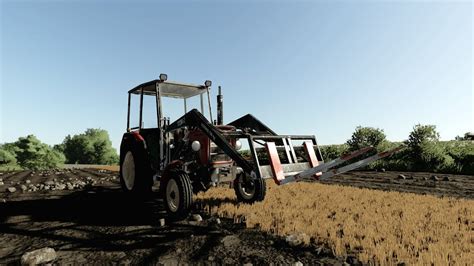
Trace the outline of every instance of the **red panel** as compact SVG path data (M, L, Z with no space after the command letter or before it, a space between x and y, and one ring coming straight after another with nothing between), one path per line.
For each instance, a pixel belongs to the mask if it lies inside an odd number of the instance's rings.
M312 169L313 168L319 165L319 162L315 153L312 142L308 141L305 141L303 144L305 151L309 158L309 162ZM319 172L314 175L316 176L321 176L323 172Z
M137 141L144 141L144 138L138 133L140 132L134 131L131 132L134 137Z
M192 143L192 141L196 140L200 142L201 146L201 148L199 152L200 163L203 165L207 165L209 163L210 157L210 141L208 137L201 130L197 129L189 131L189 142Z
M268 153L270 164L272 170L274 182L279 185L281 180L285 179L283 170L280 159L279 158L277 150L274 142L266 142L266 148Z

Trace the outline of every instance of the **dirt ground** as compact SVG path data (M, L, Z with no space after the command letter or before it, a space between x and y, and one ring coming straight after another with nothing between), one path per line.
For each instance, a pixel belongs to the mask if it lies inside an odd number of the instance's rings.
M218 223L215 217L210 217L200 213L204 220L199 223L191 219L172 224L167 221L165 226L160 225L159 220L166 217L160 200L153 198L142 200L132 199L121 192L116 172L93 169L65 169L40 172L2 172L0 176L0 264L18 264L21 256L25 252L44 247L52 247L57 251L58 257L55 263L60 264L123 264L156 264L175 265L179 263L188 263L205 265L222 264L278 264L291 265L298 261L304 264L335 264L341 265L346 261L357 265L357 261L350 257L344 258L334 256L330 249L313 243L310 247L290 247L284 239L263 233L225 219ZM429 173L369 172L352 172L322 183L347 185L368 188L474 199L474 177L458 175L438 175L436 179ZM16 191L12 193L8 191L8 187L15 187Z
M336 258L328 248L316 246L301 248L290 247L284 239L265 234L256 230L245 229L244 224L236 224L231 220L221 219L219 224L214 217L210 217L201 212L204 221L196 222L191 219L177 223L160 226L159 220L166 217L160 200L152 199L138 200L127 197L121 191L116 173L102 170L86 169L64 170L32 173L31 171L4 173L0 177L5 185L0 185L0 255L0 264L19 264L21 255L26 252L45 247L54 248L59 256L54 264L132 264L173 265L190 263L203 265L232 264L278 264L291 265L298 261L304 264L343 264L345 258ZM87 183L83 187L66 189L28 191L33 184L51 184L62 180L79 183ZM20 186L28 181L27 190L22 191ZM8 191L8 187L16 187L17 191L12 193Z
M421 172L389 172L361 171L359 172L350 172L337 176L330 180L320 182L327 184L347 185L357 187L382 190L415 193L425 195L434 195L442 197L446 196L460 198L474 199L474 176L462 175L441 174Z

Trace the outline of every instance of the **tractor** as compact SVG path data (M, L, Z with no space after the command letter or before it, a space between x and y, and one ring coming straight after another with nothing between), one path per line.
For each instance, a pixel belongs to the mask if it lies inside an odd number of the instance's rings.
M144 195L151 192L155 182L159 182L158 194L163 200L168 215L173 219L183 219L189 214L193 200L193 194L206 190L221 183L229 183L234 189L238 201L245 203L252 203L264 200L266 192L266 180L271 179L278 185L305 180L323 180L338 174L349 171L396 152L400 148L376 154L362 160L337 169L332 168L374 148L368 147L343 156L335 160L325 163L314 135L279 135L249 113L227 124L223 123L223 97L220 86L217 98L217 119L213 121L210 91L212 82L208 80L202 85L198 85L169 81L166 74L160 74L159 78L139 85L128 91L127 129L122 138L120 149L120 181L122 189L127 193L135 195ZM175 101L182 101L183 115L172 123L163 111L163 98L171 98ZM153 117L156 117L156 126L146 128L143 122L144 97L148 97L148 103L152 102ZM138 125L131 127L131 97L139 97ZM191 101L198 102L198 108L190 109L187 104Z

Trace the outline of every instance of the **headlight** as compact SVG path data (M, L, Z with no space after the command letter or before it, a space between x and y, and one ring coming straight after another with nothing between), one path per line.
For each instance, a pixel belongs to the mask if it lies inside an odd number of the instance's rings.
M211 87L212 83L210 80L206 80L204 84L205 84L206 87Z
M236 150L240 150L242 148L242 144L238 139L235 143L235 148Z
M163 74L163 73L159 75L160 82L161 81L166 81L167 79L167 74Z
M200 150L201 146L200 142L196 140L192 142L191 146L192 150L196 152Z

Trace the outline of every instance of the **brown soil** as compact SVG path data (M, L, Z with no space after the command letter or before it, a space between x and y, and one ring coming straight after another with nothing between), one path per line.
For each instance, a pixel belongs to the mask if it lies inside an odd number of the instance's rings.
M33 172L29 171L2 173L0 177L5 184L0 187L0 251L0 264L19 264L20 258L25 252L45 247L51 247L57 251L58 257L54 264L103 264L107 263L156 264L175 265L179 263L188 263L205 265L222 264L267 264L272 263L290 265L298 261L304 264L342 264L346 258L335 257L329 248L318 246L314 244L308 247L291 247L281 238L251 229L246 229L243 224L236 224L233 220L222 219L219 225L214 218L201 213L204 222L185 221L159 226L159 219L166 218L161 201L153 198L147 199L136 199L128 197L121 191L115 172L91 169L71 169L63 171ZM21 190L20 186L28 180L34 185L48 181L78 178L86 181L89 176L97 182L82 189L68 190L42 190L31 192ZM18 190L13 193L6 191L12 185Z
M94 169L70 169L62 171L33 172L29 171L15 172L3 172L0 176L5 185L0 185L0 253L0 264L18 264L21 255L28 251L44 247L53 247L58 253L57 264L102 264L106 263L161 264L191 263L196 264L243 264L249 262L256 264L292 264L299 261L305 264L341 264L345 261L358 264L354 257L343 258L334 256L329 248L312 243L310 247L289 247L282 238L267 234L254 229L246 229L243 224L235 224L233 220L222 219L221 224L217 224L214 218L202 213L204 222L185 221L159 226L159 219L166 218L161 201L154 198L137 200L128 197L121 191L116 172ZM348 185L367 188L474 199L474 176L449 175L449 181L443 181L444 175L438 175L439 181L433 181L431 173L377 172L352 172L321 183ZM97 182L82 189L68 190L40 190L33 192L21 191L20 186L30 180L32 184L44 183L49 180L68 180L72 178L86 181L89 176ZM15 186L17 191L13 193L8 192L7 187ZM405 179L399 177L400 173L404 175Z
M461 175L438 174L422 172L389 172L362 171L358 172L350 172L335 177L330 180L320 182L327 184L347 185L357 187L390 191L407 192L412 193L434 195L444 197L450 197L474 199L474 176ZM400 175L406 176L404 180ZM439 179L435 181L434 175Z

